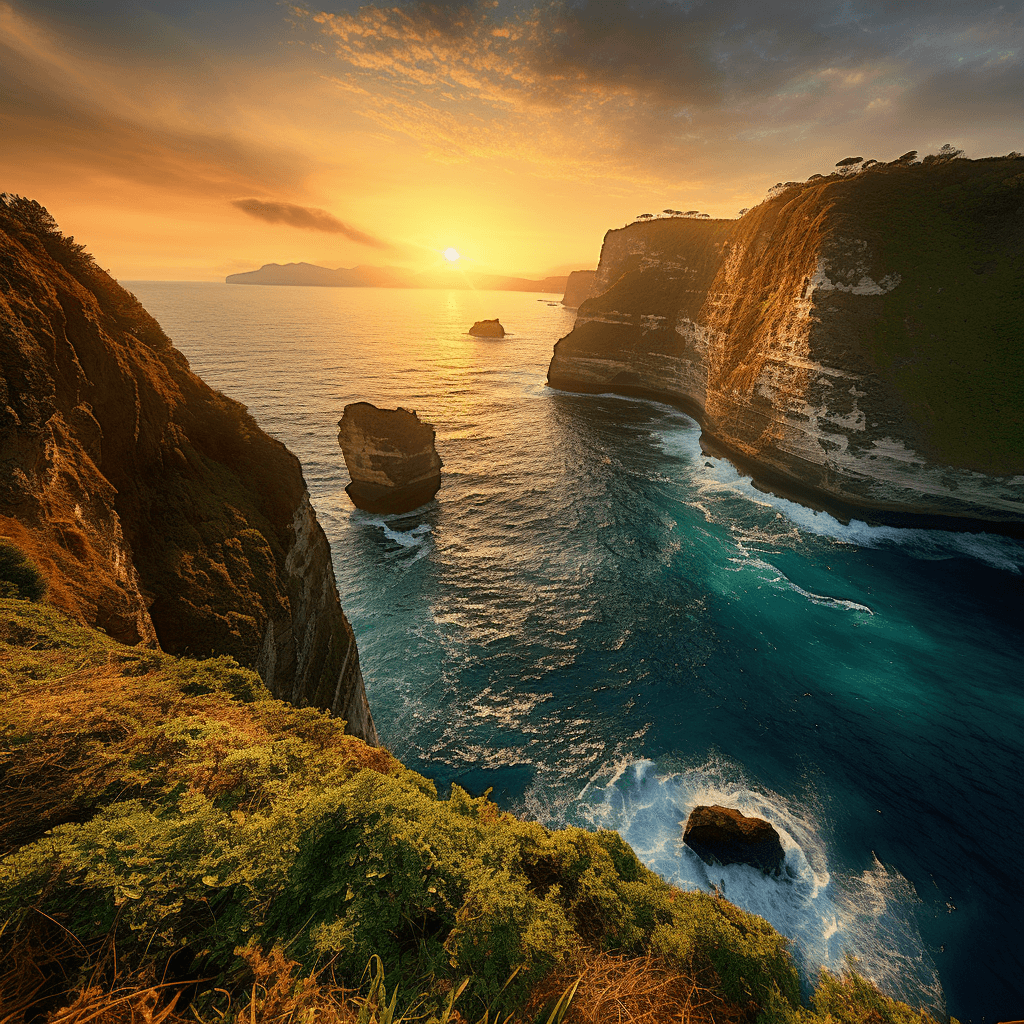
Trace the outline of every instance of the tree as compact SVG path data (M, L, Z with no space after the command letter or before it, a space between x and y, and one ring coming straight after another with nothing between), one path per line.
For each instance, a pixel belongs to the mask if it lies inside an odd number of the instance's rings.
M862 162L863 158L859 156L855 157L847 157L837 162L835 166L840 168L851 167Z
M909 165L917 156L919 151L911 150L899 157L893 162L897 165Z
M645 213L641 215L636 219L653 219L654 215L650 213Z
M744 208L739 211L739 216L741 217L748 213L750 208Z

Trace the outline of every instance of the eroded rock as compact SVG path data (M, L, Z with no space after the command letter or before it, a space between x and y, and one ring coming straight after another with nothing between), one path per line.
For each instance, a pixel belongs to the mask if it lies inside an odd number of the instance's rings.
M435 449L435 432L431 424L420 421L414 411L380 409L369 403L361 402L347 405L339 425L339 441L351 479L346 490L355 506L365 511L387 514L408 512L427 503L440 488L442 463Z
M312 509L297 457L262 431L242 406L205 385L142 306L61 234L42 206L17 197L0 195L0 262L5 280L0 301L0 532L33 558L48 581L48 600L80 622L100 628L122 643L157 645L172 654L227 655L258 671L273 695L298 705L319 707L347 720L349 732L375 744L378 740L367 703L354 635L339 603L329 545Z
M777 875L781 871L784 855L779 835L772 825L764 819L744 815L737 810L716 805L700 805L691 810L684 827L683 839L706 864L747 864L760 870L767 875Z
M492 320L486 320L475 322L468 332L470 335L480 337L496 337L500 338L504 337L506 333L499 320L496 318Z

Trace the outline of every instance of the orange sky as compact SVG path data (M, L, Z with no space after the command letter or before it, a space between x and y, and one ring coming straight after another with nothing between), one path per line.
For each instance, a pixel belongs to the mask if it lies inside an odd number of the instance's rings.
M503 0L455 3L396 0L378 7L339 2L325 9L267 0L163 0L56 5L44 0L0 0L0 189L37 199L119 279L214 280L270 262L304 261L332 267L366 264L441 265L441 251L454 245L479 271L537 276L596 265L604 231L665 207L730 217L759 201L773 183L825 172L846 155L890 160L910 148L932 153L948 141L974 157L1023 149L1022 3L946 0L739 2L735 0L556 0L539 6Z

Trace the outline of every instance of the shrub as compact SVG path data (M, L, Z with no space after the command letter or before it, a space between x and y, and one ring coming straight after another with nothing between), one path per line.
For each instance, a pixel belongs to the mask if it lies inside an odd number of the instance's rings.
M18 548L7 541L0 539L0 597L9 597L38 601L45 595L47 587L46 582L36 565Z

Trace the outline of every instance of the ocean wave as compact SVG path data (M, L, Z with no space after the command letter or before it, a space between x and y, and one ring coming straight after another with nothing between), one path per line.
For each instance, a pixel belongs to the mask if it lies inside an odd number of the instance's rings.
M867 870L852 872L831 868L828 844L820 826L822 815L811 797L801 802L749 786L736 766L713 760L691 767L667 764L663 770L650 760L623 765L580 794L579 812L592 826L616 830L633 847L641 861L667 881L682 888L718 893L744 909L763 917L790 940L806 992L813 988L821 968L841 971L852 956L857 970L893 997L945 1014L944 998L936 967L921 937L913 911L921 903L910 881L875 858ZM785 854L783 873L776 879L746 865L708 866L682 841L682 827L694 806L709 804L723 805L769 821L778 832Z
M688 426L666 426L658 440L666 453L678 455L689 466L687 483L698 493L687 502L702 512L709 522L734 526L736 517L724 508L715 508L715 498L741 498L760 508L773 510L801 531L857 548L875 549L896 548L908 556L923 560L940 560L960 557L975 560L994 568L1018 574L1024 570L1024 546L1015 539L996 534L871 525L856 519L844 524L829 514L760 490L728 460L707 455L700 449L699 432ZM763 532L786 532L777 524L759 524L756 528Z

